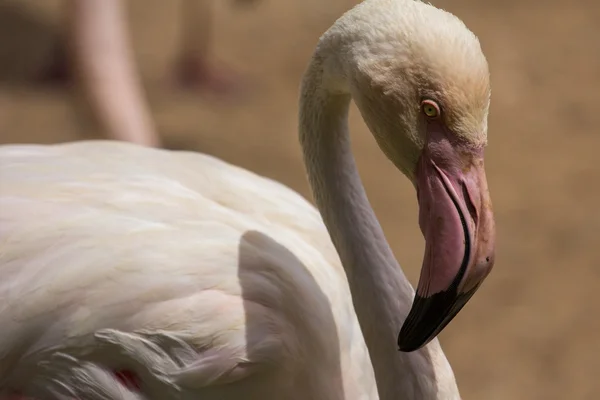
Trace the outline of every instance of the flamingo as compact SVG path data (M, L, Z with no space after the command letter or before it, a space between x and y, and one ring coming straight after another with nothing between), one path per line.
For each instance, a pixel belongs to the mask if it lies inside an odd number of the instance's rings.
M115 46L114 52L118 53L123 44L130 42L126 32L123 0L67 0L67 23L69 27L65 41L60 43L52 55L51 63L40 75L40 82L63 84L71 81L73 77L73 69L81 69L79 65L90 68L102 58L105 50L110 50L110 46ZM240 80L233 72L226 72L222 66L216 67L211 60L212 23L211 10L212 0L180 0L181 4L180 13L182 17L182 34L180 49L173 67L173 79L180 87L212 93L216 95L230 95L241 89ZM236 6L246 6L256 3L258 0L231 0ZM119 62L131 64L129 50L128 55L123 54L124 60ZM105 40L105 44L101 48L99 42ZM86 41L79 36L90 36ZM70 62L70 58L74 58L75 64ZM78 47L77 42L84 44ZM116 29L115 33L110 31Z
M459 400L460 396L454 374L436 336L464 306L491 271L494 261L495 226L484 165L490 95L488 66L476 36L456 16L422 2L410 0L366 0L345 13L321 37L302 80L299 109L299 137L316 207L286 186L207 155L148 148L125 142L95 141L48 145L7 145L0 148L0 393L34 398L137 399L360 399ZM419 209L419 224L427 244L416 294L395 259L366 196L351 152L347 116L352 98L385 155L416 187Z

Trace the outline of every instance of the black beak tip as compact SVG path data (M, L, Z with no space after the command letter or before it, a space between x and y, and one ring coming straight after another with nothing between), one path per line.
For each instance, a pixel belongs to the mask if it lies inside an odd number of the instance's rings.
M399 351L406 352L411 352L419 349L427 344L437 336L454 317L471 296L458 295L456 290L451 290L440 292L428 297L423 297L416 295L411 309L400 331L398 338L398 343Z
M408 316L403 324L398 337L398 343L399 351L406 352L411 352L417 350L425 345L430 339L431 334L437 324L433 324L434 320L431 317L430 309L433 298L426 298L416 295L411 309Z
M398 342L399 349L398 350L402 352L406 352L406 353L415 351L422 347L425 343L422 344L417 342L416 341L412 342L406 339L401 335L399 335Z

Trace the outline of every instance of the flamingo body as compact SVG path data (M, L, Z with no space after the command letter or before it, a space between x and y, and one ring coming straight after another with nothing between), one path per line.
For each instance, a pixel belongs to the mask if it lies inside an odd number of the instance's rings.
M107 349L95 341L93 335L107 328L123 332L146 332L176 335L198 352L186 365L202 364L197 377L190 373L180 379L182 389L201 394L203 399L241 398L241 393L253 393L249 398L269 398L269 392L285 393L287 399L306 399L325 390L352 393L355 399L376 397L374 379L364 341L351 305L344 271L317 210L309 202L285 186L206 155L170 152L114 142L81 142L49 146L5 146L0 149L0 244L0 297L4 300L0 309L0 388L33 385L37 363L59 350L76 355L98 346L100 356L116 369L131 367L121 363L117 345ZM272 377L268 380L251 380L252 385L211 387L211 383L240 379L254 373ZM174 368L166 373L176 379L183 369Z

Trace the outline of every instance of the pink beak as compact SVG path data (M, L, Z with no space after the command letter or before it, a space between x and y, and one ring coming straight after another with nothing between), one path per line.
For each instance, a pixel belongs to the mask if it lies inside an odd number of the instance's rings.
M399 350L407 352L416 350L435 338L463 307L479 287L493 267L495 246L495 225L484 167L482 148L474 149L462 144L452 143L441 128L429 132L427 143L419 160L416 173L416 182L419 205L419 224L426 241L424 260L414 302L408 316L401 329L398 340Z

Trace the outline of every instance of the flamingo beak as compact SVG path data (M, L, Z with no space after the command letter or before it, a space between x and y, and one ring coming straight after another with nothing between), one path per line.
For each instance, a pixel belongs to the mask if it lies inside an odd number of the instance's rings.
M495 224L483 161L483 149L474 149L461 145L451 144L445 135L430 135L417 165L416 182L419 207L419 224L426 241L425 254L415 298L408 316L401 329L398 339L399 351L410 352L419 349L435 338L456 315L474 294L493 267L495 246Z

